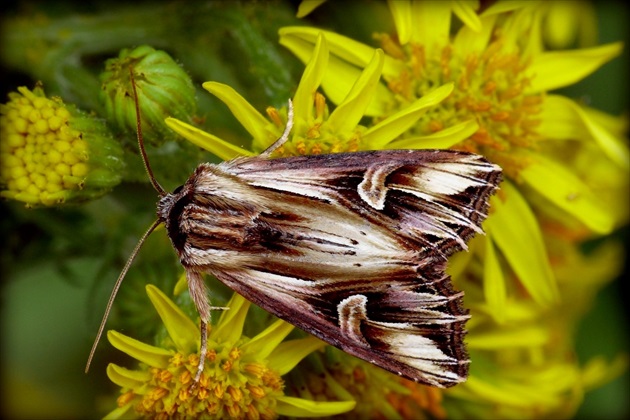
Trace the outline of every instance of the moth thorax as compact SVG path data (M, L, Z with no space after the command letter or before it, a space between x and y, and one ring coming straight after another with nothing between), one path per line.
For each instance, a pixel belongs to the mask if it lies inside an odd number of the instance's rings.
M157 205L157 215L160 221L167 222L169 219L169 215L171 212L173 207L177 201L180 196L179 194L168 194L162 197L161 197Z

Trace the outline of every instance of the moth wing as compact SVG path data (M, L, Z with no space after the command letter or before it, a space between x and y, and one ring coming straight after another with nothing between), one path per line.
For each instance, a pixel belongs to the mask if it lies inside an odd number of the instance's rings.
M466 242L473 234L482 232L480 225L487 216L489 197L497 188L501 180L501 168L478 155L450 150L389 150L329 155L315 155L276 159L245 158L224 163L226 171L246 180L251 185L329 203L339 203L372 222L388 224L403 237L412 242L428 258L444 259L455 251L467 249Z
M316 282L251 269L235 271L225 271L214 273L219 280L249 300L278 317L346 352L411 380L437 387L450 387L467 379L469 361L463 342L467 312L461 305L462 293L455 293L450 286L450 279L446 276L428 281L419 277L388 279L373 283L370 289L356 292L347 288L319 287Z
M308 242L308 254L291 256L291 264L284 261L280 252L260 253L268 260L266 264L244 265L237 269L210 270L217 278L248 299L277 316L347 352L405 377L434 386L449 387L466 379L469 362L463 342L467 312L462 306L462 294L454 291L444 269L446 256L466 246L465 242L473 233L481 231L480 226L487 214L489 195L496 189L501 177L499 168L479 156L460 152L440 150L436 151L386 151L298 157L269 160L246 158L220 164L220 168L259 190L273 192L277 202L271 209L272 214L283 213L283 196L295 206L295 212L308 213L309 206L321 205L324 217L335 206L375 227L371 233L395 237L405 257L394 261L368 259L365 245L360 237L354 237L355 248L347 244L344 259L335 259L327 246L336 233L334 228L317 226L315 235L322 239ZM329 261L328 256L339 266L337 271L299 268L299 264L310 263L310 268ZM346 263L349 273L358 273L353 267L367 261L370 266L369 275L341 274ZM265 220L265 230L273 229L274 220Z

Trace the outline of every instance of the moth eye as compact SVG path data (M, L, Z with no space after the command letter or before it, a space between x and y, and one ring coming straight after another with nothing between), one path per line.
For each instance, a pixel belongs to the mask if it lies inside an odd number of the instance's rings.
M172 194L175 195L179 193L183 189L183 185L179 186L173 190Z

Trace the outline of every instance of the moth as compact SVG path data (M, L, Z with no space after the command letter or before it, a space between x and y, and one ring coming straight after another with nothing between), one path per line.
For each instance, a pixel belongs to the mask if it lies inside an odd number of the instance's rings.
M167 194L155 179L145 153L138 116L138 142L150 180L160 195L156 221L142 237L117 280L89 359L88 367L102 333L111 304L123 278L145 238L162 222L186 272L190 294L200 314L200 360L195 380L199 381L207 350L206 329L212 309L202 274L208 273L268 312L344 351L411 380L437 387L450 387L467 379L469 360L464 343L465 324L469 316L462 303L463 292L455 291L445 270L448 256L467 247L466 242L473 234L482 232L480 225L488 213L488 200L501 181L501 168L478 155L452 150L389 150L270 159L270 154L288 140L293 122L293 109L289 100L288 124L281 137L258 157L243 157L217 164L202 163L182 186Z

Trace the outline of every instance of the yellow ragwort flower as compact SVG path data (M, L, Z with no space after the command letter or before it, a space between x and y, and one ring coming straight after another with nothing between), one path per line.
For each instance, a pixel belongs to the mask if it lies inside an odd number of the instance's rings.
M195 384L193 379L198 365L199 329L181 309L156 287L149 285L145 290L165 325L169 337L157 347L143 343L114 331L108 331L108 339L113 346L140 361L140 367L134 371L111 363L107 369L108 378L121 387L121 394L117 400L118 407L108 414L105 418L227 418L268 419L283 415L297 417L317 417L334 415L353 409L355 401L319 402L285 395L283 377L304 357L325 344L314 337L283 341L293 328L290 324L278 320L251 339L242 334L250 303L235 293L227 305L229 309L222 312L219 321L208 331L208 354L199 383Z
M9 103L0 105L0 178L0 196L24 202L29 206L43 205L47 206L93 199L105 193L120 182L123 165L121 149L108 132L103 122L80 112L72 106L64 104L60 98L47 98L39 85L32 91L24 87L18 88L18 92L9 93Z
M375 50L365 69L353 80L345 98L338 105L333 112L329 112L325 97L317 91L323 78L327 78L329 55L328 44L325 37L320 36L317 41L312 59L306 67L293 99L294 111L294 127L287 142L275 153L286 156L310 154L319 154L381 149L416 124L419 118L450 95L453 88L452 83L437 87L399 111L369 128L359 124L374 97L384 62L383 50ZM271 107L267 109L268 118L266 118L229 86L215 82L207 82L202 86L223 101L252 137L252 149L258 152L262 151L280 136L286 124L286 111ZM249 151L173 118L165 120L171 128L190 141L226 160L239 156L255 154ZM477 128L475 121L467 121L437 135L441 140L453 142L461 141Z
M428 418L441 419L446 417L446 411L442 404L443 395L441 389L416 383L392 374L369 363L349 355L333 347L327 347L325 353L313 353L303 361L287 377L287 392L305 398L329 401L341 401L353 398L357 403L355 410L336 416L340 419L354 419L358 418L387 419L400 418L414 420Z
M526 185L597 233L609 233L617 221L597 196L597 190L574 175L564 164L562 156L544 156L536 151L547 142L570 141L597 146L600 154L618 168L618 176L626 175L630 164L628 149L619 134L619 124L599 112L580 105L560 95L550 95L547 91L569 85L583 78L620 53L622 44L617 43L585 49L548 52L542 50L541 37L536 31L542 12L540 3L498 2L478 16L474 11L477 2L429 2L400 0L389 3L397 30L397 35L379 34L375 35L385 53L382 73L383 81L376 86L373 100L365 113L380 121L440 85L454 83L451 95L428 112L399 139L387 145L388 148L435 148L454 147L480 153L500 164L512 181ZM374 53L374 48L338 34L308 27L285 27L280 30L280 42L304 62L310 61L318 35L324 33L331 48L330 70L322 81L323 89L334 103L340 103L355 78L367 65ZM476 121L479 126L465 141L432 141L424 137L465 122ZM451 16L454 12L462 21L464 26L451 36Z
M620 53L621 43L567 51L544 51L542 40L542 20L553 18L553 6L545 2L496 2L479 14L477 1L432 2L434 1L388 1L397 34L375 34L378 49L333 32L305 26L281 28L279 41L307 64L315 55L317 40L324 34L332 51L321 87L333 103L341 104L357 75L364 71L376 49L385 51L381 80L364 115L372 116L377 125L438 86L453 83L451 94L427 111L399 137L374 148L457 148L482 154L501 165L508 178L502 185L502 192L491 201L491 214L484 225L487 236L474 238L469 245L471 252L453 256L449 270L456 284L466 292L466 304L471 310L467 339L472 363L468 382L444 392L444 406L450 417L567 416L573 413L587 390L622 371L625 361L589 363L582 369L575 360L573 338L575 323L587 308L596 287L614 278L619 263L604 273L570 271L570 263L557 256L571 251L576 259L578 243L586 238L609 233L628 219L627 203L619 199L627 194L630 159L624 137L626 122L548 91L577 82ZM439 136L470 121L476 124L464 141ZM563 305L577 290L586 290L571 312ZM551 241L550 228L562 237L562 247ZM458 30L450 21L455 15L462 23ZM581 256L579 268L592 259ZM610 263L610 255L598 257ZM300 8L305 12L313 3Z

